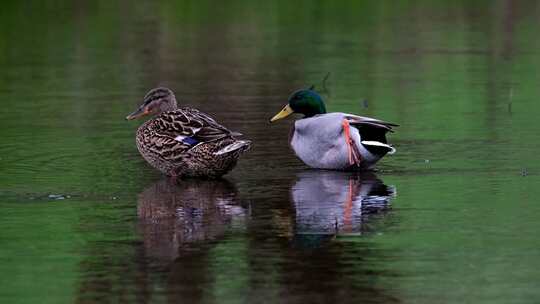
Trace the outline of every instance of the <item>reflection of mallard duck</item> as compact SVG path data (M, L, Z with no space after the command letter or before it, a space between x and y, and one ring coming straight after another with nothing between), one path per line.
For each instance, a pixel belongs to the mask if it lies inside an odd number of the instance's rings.
M125 118L129 120L148 115L159 115L141 125L137 130L136 139L138 150L148 163L165 174L173 176L185 177L218 177L225 174L234 168L239 157L242 153L249 149L251 142L246 140L239 140L235 138L239 133L232 132L209 116L195 109L186 107L178 108L174 93L168 88L156 88L147 93L142 103L136 111Z
M164 179L143 190L138 197L138 212L140 227L144 237L145 246L155 255L176 257L179 248L183 244L214 239L222 235L233 218L243 218L246 210L240 206L236 188L229 182L225 180L186 180L176 183L168 179Z
M310 170L298 174L298 179L291 189L292 198L295 204L296 214L296 234L333 234L341 232L362 232L361 224L367 215L382 211L388 208L390 199L396 194L393 187L384 185L374 174L368 172L363 174L331 171L316 171Z
M327 113L322 97L312 89L296 91L292 94L283 110L272 118L271 122L281 119L293 113L300 113L306 116L302 119L295 121L291 134L290 145L300 159L310 167L325 169L337 169L370 168L385 155L394 153L395 149L387 143L386 132L392 132L392 128L397 125L372 118L343 113Z

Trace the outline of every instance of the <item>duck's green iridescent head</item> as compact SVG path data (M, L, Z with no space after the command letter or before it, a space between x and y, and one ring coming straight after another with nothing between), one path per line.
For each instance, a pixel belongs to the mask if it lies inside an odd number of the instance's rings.
M326 108L322 98L315 90L311 89L303 89L295 92L289 97L287 105L277 114L269 121L272 122L286 117L293 113L298 113L303 114L307 117L311 117L318 114L322 114L326 113Z

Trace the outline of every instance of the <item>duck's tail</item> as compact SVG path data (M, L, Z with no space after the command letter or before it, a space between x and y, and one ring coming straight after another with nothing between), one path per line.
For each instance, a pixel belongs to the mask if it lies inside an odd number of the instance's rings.
M394 154L396 151L396 149L390 145L377 141L361 141L362 145L367 146L374 148L380 149L387 154Z
M223 147L219 150L215 152L214 151L214 155L221 155L236 151L241 153L246 151L250 149L251 145L251 141L247 140L236 140L233 142Z

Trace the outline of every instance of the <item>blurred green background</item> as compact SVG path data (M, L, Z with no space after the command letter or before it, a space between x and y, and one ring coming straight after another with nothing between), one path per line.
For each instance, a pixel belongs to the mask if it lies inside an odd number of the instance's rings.
M0 13L0 277L0 303L204 302L209 303L265 302L460 303L536 303L540 298L540 258L538 186L540 136L537 127L540 57L540 3L533 1L229 1L222 3L207 1L4 1ZM266 121L282 107L291 91L313 84L320 89L326 72L331 73L325 94L328 109L376 117L402 125L389 138L399 152L380 161L378 178L397 189L391 210L363 220L361 230L353 234L339 234L314 246L299 245L294 235L298 208L289 192L306 167L295 159L286 142L291 121L269 126ZM162 178L142 160L135 148L134 133L138 123L122 119L138 105L147 90L158 85L170 86L182 104L197 107L255 142L254 148L226 178L230 184L221 195L196 183L201 199L213 204L224 199L241 210L215 214L194 223L193 231L204 231L202 239L179 244L170 241L171 234L185 228L176 226L149 233L136 214L144 191ZM182 198L187 190L173 187L172 191Z

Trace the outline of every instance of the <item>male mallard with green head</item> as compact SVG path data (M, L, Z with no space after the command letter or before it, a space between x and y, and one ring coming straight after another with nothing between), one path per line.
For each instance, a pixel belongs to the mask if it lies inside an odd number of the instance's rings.
M250 148L251 142L247 140L241 140L234 138L242 134L228 130L208 115L192 108L186 107L178 108L176 99L173 92L167 88L160 87L151 90L147 93L138 109L125 118L130 120L145 116L156 116L141 125L136 132L136 141L139 152L150 165L165 174L175 177L205 177L214 178L222 176L234 168L240 155Z
M385 155L394 153L395 149L387 143L386 132L392 132L392 128L399 125L372 118L337 112L327 113L322 97L313 89L303 89L295 92L290 96L286 106L269 121L273 122L288 116L293 113L304 114L304 118L295 121L291 135L290 144L295 153L304 163L313 168L342 170L355 169L370 169Z

